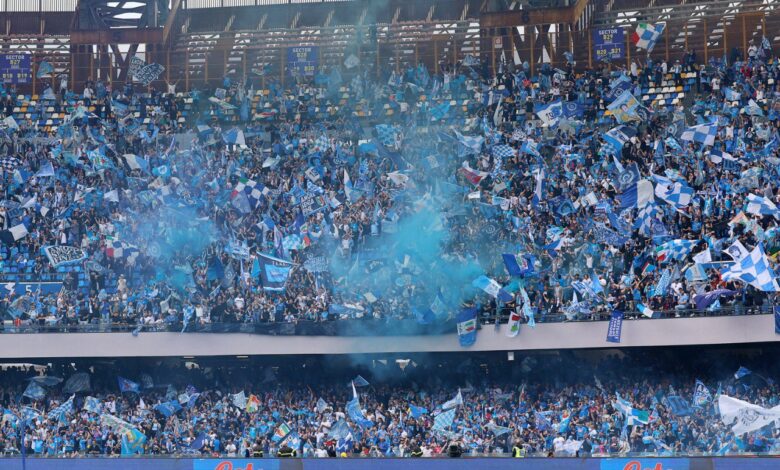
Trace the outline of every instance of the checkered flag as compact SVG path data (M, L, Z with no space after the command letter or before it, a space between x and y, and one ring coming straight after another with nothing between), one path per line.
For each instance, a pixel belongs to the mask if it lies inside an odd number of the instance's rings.
M654 25L646 23L638 24L635 32L632 37L633 41L637 47L651 52L658 39L659 39L664 30L665 26L663 23Z
M663 262L671 260L681 260L685 259L699 242L699 240L686 240L679 239L675 240L671 240L656 248L656 257L658 262Z
M653 234L653 225L662 213L655 203L648 203L647 205L638 211L637 218L635 222L634 228L638 230L640 234L646 237L651 237Z
M497 145L492 148L492 153L494 157L499 158L506 158L514 156L516 153L515 149L507 145Z
M376 125L376 131L378 140L386 147L394 146L395 144L396 134L398 133L397 129L393 126L384 124Z
M0 160L0 167L5 171L13 171L16 167L20 165L21 162L16 158L12 157L5 157Z
M525 133L525 132L520 129L517 129L513 131L511 138L511 140L516 141L524 141L527 137Z
M748 204L746 210L749 213L759 215L770 215L780 220L780 213L776 205L770 200L766 198L752 194L748 194L747 199Z
M680 138L684 141L692 141L701 143L708 146L713 146L718 132L718 128L717 124L703 124L688 128L683 132Z
M739 280L751 285L760 291L769 292L775 292L780 291L780 288L777 283L775 274L771 267L761 244L758 244L749 254L740 261L726 268L721 271L721 276L724 281Z

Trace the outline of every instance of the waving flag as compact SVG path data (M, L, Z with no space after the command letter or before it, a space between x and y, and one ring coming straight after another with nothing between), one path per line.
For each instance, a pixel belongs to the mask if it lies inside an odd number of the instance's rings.
M159 412L166 417L169 417L173 415L177 412L183 409L180 403L175 400L171 400L173 401L166 402L155 406L154 409Z
M121 393L129 392L134 393L139 393L140 389L140 385L138 383L134 382L122 377L117 377L119 388Z
M704 145L713 146L718 132L718 128L717 124L702 124L688 128L684 131L680 137L681 140L686 141L690 141L702 143Z
M143 452L143 447L146 441L146 436L135 427L129 423L109 414L101 414L101 425L121 435L122 440L121 447L121 451L122 455L126 455Z
M291 262L262 253L257 256L259 267L260 279L264 290L273 291L280 291L284 290L286 282L290 274L293 264Z
M516 309L512 309L508 322L507 333L506 333L508 337L515 337L519 334L520 330L520 321L521 317L519 313Z
M504 303L511 301L513 297L509 293L504 290L498 282L483 275L473 281L472 285L482 290L489 295Z
M484 142L484 137L480 136L464 136L459 131L455 131L457 138L461 145L469 149L474 153L479 153L481 149Z
M561 100L557 100L547 104L535 105L535 113L543 123L543 127L554 127L558 124L563 114L563 108Z
M738 293L736 291L725 289L717 289L712 291L701 294L694 295L694 302L697 309L702 310L706 309L718 300L722 296L732 296Z
M428 414L428 412L427 408L415 406L416 405L410 405L409 408L409 412L413 418L418 418L424 415Z
M774 271L770 266L769 261L760 243L746 257L721 271L721 277L724 281L735 280L739 280L751 285L759 290L766 292L775 292L780 291Z
M280 442L286 438L288 434L292 431L290 427L286 422L282 422L275 430L272 439L275 442Z
M694 406L701 407L703 406L712 400L712 396L710 392L704 383L697 379L695 383L695 389L693 397L693 402Z
M244 134L242 130L235 127L225 132L223 132L222 137L224 142L229 145L233 145L242 146L246 145L245 142L245 138Z
M767 409L757 405L721 394L718 398L718 408L723 424L728 425L732 425L732 431L735 435L740 436L749 432L755 431L780 419L780 408L775 408Z
M47 418L51 420L56 420L62 422L66 420L66 416L74 411L73 401L75 396L76 395L72 395L69 399L64 402L59 406L53 409L48 413Z
M431 429L434 432L441 432L446 431L452 426L455 416L456 410L454 409L440 413L440 414L434 418L434 423Z
M607 108L610 114L620 123L625 123L633 121L643 121L638 112L642 107L638 100L628 91L625 91L617 98L613 102L609 104Z
M360 375L358 375L352 380L352 384L356 387L360 387L369 386L369 382L364 378Z
M628 142L632 137L636 136L636 129L625 125L620 125L610 130L602 136L606 144L602 148L603 151L608 154L617 155L622 149L626 142Z
M727 100L730 101L739 101L741 98L741 93L729 87L725 87L724 86L723 91Z
M372 422L366 418L360 406L358 394L357 394L354 383L352 385L353 395L353 399L346 403L346 408L347 414L351 420L360 426L365 428L373 426L373 422Z
M657 224L661 224L660 217L662 213L655 203L650 203L638 211L637 217L633 228L638 229L640 234L646 237L651 237L655 232L653 227Z
M533 272L535 259L533 255L527 254L520 256L512 254L501 254L508 273L513 276L524 276Z
M746 212L758 215L770 215L777 219L780 219L780 212L777 207L772 201L765 197L758 196L753 194L747 194L747 203Z
M532 198L532 204L534 207L538 207L543 197L544 190L544 186L545 172L544 168L539 168L535 173L535 177L536 183L533 197Z
M63 393L71 393L82 392L91 390L90 377L88 373L84 372L80 372L72 375L65 383L63 387Z
M149 163L145 158L132 154L124 154L122 157L126 164L129 169L134 170L140 170L144 172L149 173L150 168Z
M637 47L651 52L663 32L665 27L664 23L657 24L639 23L637 26L636 30L632 36L632 40Z
M531 140L526 140L521 147L521 151L527 154L532 155L536 157L541 157L538 145L535 141Z
M471 169L467 162L464 162L462 167L459 170L462 175L473 185L478 185L482 179L489 175L487 174L489 173Z
M51 63L46 60L42 60L39 65L36 74L36 78L44 78L54 72L54 68Z
M87 396L84 403L83 408L85 410L92 413L100 414L102 409L102 404L99 399L91 396Z
M671 260L682 260L689 255L692 250L699 242L699 240L686 240L678 239L667 242L656 248L655 253L657 261L661 263Z
M35 381L30 381L30 382L21 396L29 398L33 400L39 400L44 398L46 394L46 390L42 387Z
M655 188L655 195L676 209L687 207L690 203L693 197L694 191L691 187L684 183L679 181L672 181L663 177L656 176L654 177L658 182Z
M738 380L748 375L752 374L752 371L747 368L743 366L740 366L738 370L735 372L734 376L736 380Z
M649 412L645 410L639 410L633 407L630 402L620 397L620 395L616 394L617 398L616 402L613 402L613 406L623 414L626 419L626 424L630 426L638 424L648 424L649 420Z
M380 124L375 127L378 139L380 143L386 147L391 147L395 146L396 141L396 137L399 131L395 126L384 124Z

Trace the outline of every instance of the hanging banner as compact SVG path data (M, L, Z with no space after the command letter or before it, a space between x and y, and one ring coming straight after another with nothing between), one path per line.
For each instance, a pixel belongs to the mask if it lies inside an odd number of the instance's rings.
M31 77L31 54L0 54L0 73L3 83L10 84L23 84L30 83Z
M616 28L602 29L594 30L593 35L594 56L596 61L605 62L616 60L624 59L625 55L625 34L623 28L617 26Z

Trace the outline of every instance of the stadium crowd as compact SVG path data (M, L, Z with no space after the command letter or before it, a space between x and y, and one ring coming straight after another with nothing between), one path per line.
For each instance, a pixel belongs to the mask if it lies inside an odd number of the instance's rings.
M629 68L604 64L578 74L571 63L564 70L545 65L532 77L527 64L503 64L495 77L472 56L433 75L422 65L376 71L369 66L324 69L315 75L281 83L269 77L225 78L221 88L175 94L176 84L146 94L129 83L122 89L97 81L76 92L64 82L56 96L50 85L34 106L43 116L47 103L68 115L58 126L43 126L17 113L16 89L4 87L3 178L0 312L16 325L122 324L151 329L174 324L190 331L209 323L289 323L343 319L416 320L421 323L444 322L474 304L485 320L498 311L515 322L602 319L615 309L627 312L627 318L690 315L732 306L737 313L768 311L777 287L771 265L777 250L778 104L778 63L767 47L753 45L747 56L698 63L693 50L681 62L634 61Z
M21 437L24 433L27 456L115 456L138 453L171 455L258 456L269 457L294 450L297 456L335 457L386 456L445 456L455 444L467 455L563 456L608 455L726 455L780 452L780 436L773 423L747 433L732 433L732 423L718 415L719 394L728 395L768 408L778 405L779 389L772 377L778 370L771 354L751 358L734 374L721 371L740 359L731 351L700 351L694 355L677 349L665 351L619 352L587 358L571 352L526 357L513 363L496 358L456 355L423 358L421 362L375 361L373 366L360 367L328 364L329 359L291 360L278 366L223 364L188 366L162 361L144 364L142 360L88 364L76 371L66 362L38 371L8 368L0 373L0 403L4 408L0 430L0 454L17 455L22 452Z

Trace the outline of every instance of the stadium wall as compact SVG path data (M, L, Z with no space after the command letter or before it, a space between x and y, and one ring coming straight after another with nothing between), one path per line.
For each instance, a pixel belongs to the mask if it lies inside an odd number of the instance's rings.
M459 470L512 470L516 469L541 470L751 470L775 469L780 465L780 458L755 458L747 457L733 458L723 457L718 458L658 458L586 459L557 458L549 459L534 458L522 459L499 458L425 459L295 459L291 460L269 459L252 460L240 459L156 459L134 458L110 459L26 459L26 470L64 470L73 468L76 461L80 470L266 470ZM22 469L22 460L18 458L0 460L0 467L9 470Z
M510 338L505 334L506 324L498 330L489 325L479 330L476 343L468 349L460 348L456 334L428 336L378 336L356 337L324 336L271 336L235 333L183 333L143 332L136 336L129 333L52 333L22 334L8 333L0 335L0 357L7 359L17 358L140 357L324 354L358 354L420 352L531 350L570 349L756 343L777 341L780 336L776 335L773 315L750 315L701 318L686 318L624 321L622 329L621 343L607 343L606 338L608 325L607 321L539 324L533 330L524 324L518 337Z

